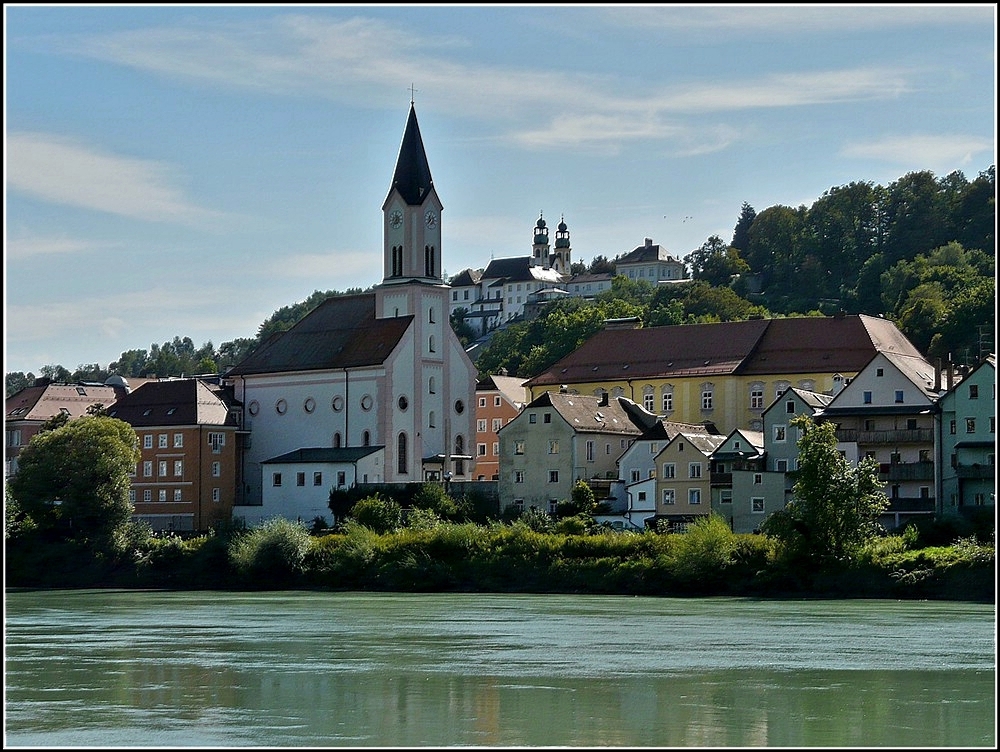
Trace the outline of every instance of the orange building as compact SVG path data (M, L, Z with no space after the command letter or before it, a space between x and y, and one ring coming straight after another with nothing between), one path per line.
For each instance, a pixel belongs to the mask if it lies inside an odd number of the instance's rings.
M476 383L476 429L475 468L474 475L477 480L497 480L499 471L499 441L497 433L501 427L514 419L529 400L528 390L524 386L525 380L507 376L505 373L489 376Z

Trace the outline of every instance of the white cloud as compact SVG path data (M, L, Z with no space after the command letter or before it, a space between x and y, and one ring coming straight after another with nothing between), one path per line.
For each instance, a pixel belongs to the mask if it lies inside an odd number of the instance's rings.
M975 155L990 152L990 163L995 162L994 143L982 138L959 135L915 135L889 136L873 141L848 143L841 150L841 155L849 158L876 159L901 165L921 164L936 172L945 173L971 165Z
M18 260L36 257L45 257L56 255L84 253L105 246L101 244L63 236L38 236L26 235L19 237L7 239L5 245L5 254L8 259L14 259Z
M177 178L172 169L159 162L129 158L101 152L65 138L44 133L14 132L7 135L6 153L8 189L24 193L47 202L84 208L142 220L197 225L216 219L221 215L192 204L175 185Z

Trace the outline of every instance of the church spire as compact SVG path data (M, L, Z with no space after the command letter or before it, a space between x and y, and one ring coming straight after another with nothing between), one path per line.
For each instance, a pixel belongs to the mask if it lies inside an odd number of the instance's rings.
M433 186L433 182L418 125L414 106L412 100L410 110L398 156L390 190L397 190L408 205L419 206Z

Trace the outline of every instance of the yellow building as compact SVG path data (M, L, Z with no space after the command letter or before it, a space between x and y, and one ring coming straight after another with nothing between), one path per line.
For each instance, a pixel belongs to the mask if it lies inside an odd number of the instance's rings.
M835 394L880 351L920 357L919 353L891 321L877 317L842 314L830 317L798 317L644 328L635 328L635 321L614 321L542 373L526 382L532 398L563 387L578 394L623 396L672 421L690 423L713 422L724 435L737 428L762 431L762 412L789 386L820 393Z

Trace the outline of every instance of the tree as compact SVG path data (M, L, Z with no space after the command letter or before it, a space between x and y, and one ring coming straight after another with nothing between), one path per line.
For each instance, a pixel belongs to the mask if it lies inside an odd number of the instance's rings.
M872 457L866 457L855 467L838 450L835 424L827 422L817 424L809 415L799 415L789 422L802 432L798 441L799 463L792 499L785 508L769 516L761 527L764 533L780 540L785 545L785 554L790 562L808 561L815 564L851 560L863 544L882 532L877 518L890 506L878 477L878 464Z
M26 374L22 372L9 372L5 374L5 398L12 396L24 389L33 385L35 381L35 376L30 372Z
M129 424L117 419L99 416L89 416L77 419L60 428L35 435L20 454L18 473L10 480L12 493L26 513L43 528L64 530L67 536L94 542L98 546L106 544L129 523L134 508L129 498L130 477L140 456L136 433Z
M749 230L757 214L749 203L744 202L741 209L741 212L734 230L733 237L730 245L742 252L746 252L749 248L750 240Z
M358 501L351 510L351 517L359 524L379 534L384 534L392 532L400 528L403 522L402 508L396 501L384 498L376 494Z

